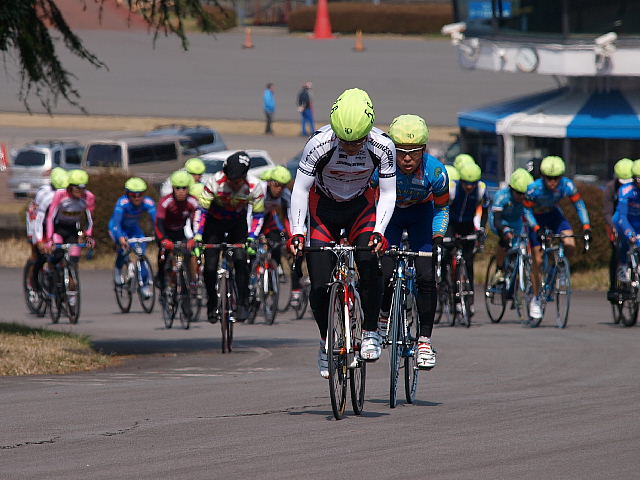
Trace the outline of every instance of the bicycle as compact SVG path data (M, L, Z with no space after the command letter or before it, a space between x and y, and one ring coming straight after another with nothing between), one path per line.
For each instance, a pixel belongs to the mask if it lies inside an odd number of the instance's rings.
M294 310L296 319L301 319L304 315L308 307L310 290L310 284L308 276L304 275L302 269L302 262L304 257L300 256L292 261L287 255L286 259L283 255L282 264L288 263L291 280L286 282L285 285L288 284L288 292L286 287L281 286L279 298L278 312L287 312L290 308ZM293 292L293 275L297 275L300 280L300 293L298 297L294 299Z
M539 326L545 313L547 303L555 301L556 307L556 314L555 323L558 328L565 328L568 320L572 290L571 289L571 279L569 259L565 256L563 238L581 238L585 240L584 250L589 251L589 241L585 235L575 235L553 234L548 230L543 233L541 246L543 250L542 283L539 296L542 316L537 319L529 317L527 322L532 329Z
M249 300L248 304L249 312L247 323L254 324L258 310L261 308L265 319L265 323L271 325L273 324L278 311L279 286L278 266L271 256L271 249L278 245L270 242L265 236L261 235L256 242L256 255L252 265L249 280Z
M25 299L25 303L29 312L39 316L44 316L46 308L46 298L42 287L44 279L44 275L43 268L41 268L38 274L38 281L39 285L34 285L33 270L37 260L30 258L26 262L23 271L23 290Z
M357 291L358 275L355 265L354 253L358 251L371 252L371 248L331 243L327 246L315 247L305 247L305 252L330 252L336 256L337 261L333 271L331 280L328 286L330 293L328 323L325 347L329 362L329 386L333 415L338 420L343 418L346 406L347 379L349 383L353 410L357 416L363 413L366 379L366 364L359 356L362 340L362 328L363 314L359 292Z
M471 302L474 292L474 287L471 283L465 261L462 252L462 242L469 240L478 241L477 233L466 235L455 235L452 237L444 237L443 242L444 248L450 250L448 263L445 274L440 282L442 291L448 292L447 304L449 311L449 326L454 327L457 321L468 329L471 324Z
M165 250L162 254L166 259L164 269L164 284L160 291L160 303L162 307L162 311L164 326L168 329L172 328L175 317L178 316L182 328L186 330L190 328L191 315L191 305L189 265L190 254L185 242L175 242L173 251L169 253Z
M215 314L221 326L222 342L222 353L231 352L233 340L233 326L235 322L235 315L237 308L237 288L235 280L232 257L235 249L244 249L246 245L239 243L235 244L223 243L216 244L202 244L201 247L205 249L211 248L220 250L220 254L222 258L218 265L218 269L216 275L216 286L217 304Z
M389 404L390 408L396 408L398 383L400 369L404 367L404 380L406 401L410 404L414 403L418 383L417 350L417 344L419 336L419 325L416 298L417 291L416 282L416 273L413 261L414 257L431 257L433 252L414 252L394 247L385 253L394 259L394 271L390 281L394 287L391 305L391 314L383 336L387 339L386 344L390 346L390 397Z
M616 293L617 301L613 304L614 320L622 326L627 327L634 326L637 322L638 314L640 303L640 272L639 268L640 264L640 247L634 244L630 246L627 252L627 257L628 281L623 281L616 273Z
M57 324L63 312L68 318L70 324L77 324L79 319L80 309L80 284L77 264L72 262L68 251L73 247L85 248L87 244L67 243L65 244L55 244L56 249L64 252L62 257L57 263L53 263L53 254L49 255L48 261L50 266L47 271L46 301L52 323Z
M198 322L200 319L200 314L205 303L205 295L206 289L204 281L204 264L202 254L197 256L196 257L196 268L192 275L191 290L191 300L192 322Z
M532 265L532 260L530 255L528 234L523 231L520 235L512 237L510 249L506 252L503 269L504 279L500 281L496 281L497 264L496 255L492 256L489 262L485 279L485 306L491 322L496 323L500 322L505 312L507 304L511 300L512 309L515 309L520 320L528 318L528 303L533 295L533 287L531 279Z
M122 313L128 313L130 310L134 291L136 291L139 299L140 305L146 313L152 313L155 302L155 291L153 283L153 270L150 261L143 252L141 244L152 242L155 237L128 238L128 245L125 257L125 261L120 270L121 283L114 282L114 290L117 303ZM135 257L132 261L131 256Z

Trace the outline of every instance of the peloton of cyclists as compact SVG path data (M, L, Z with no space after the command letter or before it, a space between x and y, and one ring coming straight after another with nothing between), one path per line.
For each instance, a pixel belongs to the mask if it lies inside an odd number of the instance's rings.
M351 245L368 246L377 251L382 250L385 242L384 233L393 213L396 198L395 159L395 147L392 140L379 129L374 127L375 113L371 99L365 91L355 88L342 92L330 110L330 125L323 126L307 141L302 154L292 194L291 211L292 236L287 244L294 255L304 250L305 234L311 247L323 246L340 240L340 233L343 228ZM360 279L360 290L364 312L363 337L360 354L363 360L375 361L381 356L381 345L377 327L383 292L382 276L378 275L376 257L373 252L356 252L355 257ZM336 258L329 252L307 253L306 259L311 282L310 303L321 338L318 356L318 367L323 378L328 378L328 358L325 349L325 340L327 333L329 299L327 287ZM375 170L379 170L379 198L376 205L375 191L370 186L370 180ZM307 212L309 216L309 230L306 230Z
M185 171L191 175L193 182L191 183L201 183L202 177L206 170L206 167L204 163L200 158L195 157L189 159L185 162L183 171ZM171 178L167 178L163 183L161 187L160 193L161 197L172 194L172 189Z
M632 170L633 182L622 185L619 189L617 205L613 220L617 229L618 235L618 259L619 265L617 275L620 280L624 282L630 281L630 276L627 267L627 252L631 244L640 245L640 160L635 160L632 165Z
M447 171L441 162L425 151L429 136L429 131L424 119L415 115L402 115L393 120L389 128L388 134L394 142L398 166L396 173L396 197L395 208L385 232L385 237L390 245L400 246L403 231L407 231L411 251L428 252L442 248L442 242L448 226L449 214L449 180ZM431 345L431 341L437 298L435 278L435 260L431 257L416 257L414 261L416 272L417 293L416 298L419 321L419 333L417 357L417 368L430 369L436 365L436 355ZM379 325L382 332L386 332L394 287L389 283L393 273L394 261L389 257L382 257L382 264L385 286ZM375 171L372 182L375 186L378 182L379 171Z
M585 204L573 181L563 175L565 171L565 164L561 157L555 156L546 156L540 164L540 170L542 177L534 181L528 188L525 201L525 214L527 221L531 228L530 235L530 241L533 246L533 287L535 296L531 299L529 307L529 315L533 318L538 319L542 317L542 313L539 299L540 279L540 266L542 262L542 253L540 233L547 229L556 234L573 235L572 227L564 215L558 204L562 198L569 197L574 204L583 227L584 234L587 241L591 236L591 231L589 217ZM571 238L563 238L562 240L570 257L575 250L575 240Z
M211 244L224 242L231 243L246 243L247 249L252 249L264 222L265 198L262 182L248 173L251 159L245 151L239 151L229 156L226 160L222 171L217 172L206 182L205 187L199 199L200 204L196 218L197 231L193 241ZM248 292L249 270L247 262L247 251L243 249L234 251L233 257L238 296L237 320L244 321L248 316ZM204 254L205 258L205 282L208 296L207 315L209 321L213 323L217 320L215 314L217 299L215 291L217 265L219 260L219 249L207 249ZM253 210L250 231L246 220L249 206Z
M125 182L125 194L118 199L108 226L110 235L116 245L117 253L114 270L114 278L116 285L122 285L123 281L121 269L125 262L130 238L143 237L144 233L140 224L140 220L145 213L149 215L154 225L156 220L156 203L151 197L145 195L147 184L142 178L132 177ZM152 295L149 285L145 285L142 289L142 294L148 298ZM140 246L143 252L146 252L147 244L143 242ZM148 272L142 271L142 275L145 280Z

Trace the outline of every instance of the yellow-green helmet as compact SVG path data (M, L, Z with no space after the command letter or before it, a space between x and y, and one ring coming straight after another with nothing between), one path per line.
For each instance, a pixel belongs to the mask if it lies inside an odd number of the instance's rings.
M147 186L146 182L142 179L138 177L132 177L126 181L125 186L125 190L130 192L139 193L143 192L147 190Z
M565 171L565 164L562 158L558 156L546 156L542 161L540 166L540 170L541 174L547 176L551 177L555 177L563 175Z
M85 186L89 180L89 176L86 171L79 169L74 169L69 172L68 177L68 181L69 185L80 186Z
M198 199L204 190L205 186L203 183L198 182L194 182L189 188L189 194Z
M636 159L638 160L633 161L632 169L632 173L633 177L640 177L640 159Z
M173 173L170 178L172 187L188 187L193 183L193 179L189 173L183 170L180 170Z
M468 162L463 164L459 170L460 180L467 182L476 182L480 180L481 176L481 169L477 164Z
M528 171L523 168L517 168L512 174L510 178L509 184L511 188L518 192L522 193L526 193L529 185L534 182L534 178L532 176Z
M191 158L185 162L185 168L187 172L193 175L201 175L206 171L206 167L203 161L199 158Z
M396 145L426 145L429 138L429 133L428 128L424 119L416 115L406 114L395 118L390 125L388 134Z
M290 172L286 167L282 166L277 166L267 172L267 176L266 180L269 180L277 182L283 185L287 185L292 179L292 176Z
M621 180L630 180L633 176L632 169L634 162L628 158L624 158L616 162L614 166L614 173L617 178Z
M50 178L50 182L54 189L63 189L67 187L69 183L68 174L66 170L60 167L55 167L51 172Z
M471 155L467 154L460 154L455 157L454 162L454 166L459 172L463 164L470 163L476 163L474 159Z
M450 165L445 165L446 170L450 181L453 181L460 180L460 175L458 171L454 166Z
M354 141L359 140L368 135L374 125L375 117L375 113L372 101L368 95L364 90L353 88L345 91L340 95L331 108L330 117L331 126L338 138L344 141Z

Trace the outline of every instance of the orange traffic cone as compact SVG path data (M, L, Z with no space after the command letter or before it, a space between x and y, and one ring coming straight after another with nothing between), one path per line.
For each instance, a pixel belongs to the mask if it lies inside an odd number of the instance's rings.
M313 38L316 39L329 39L334 38L332 32L330 20L329 16L328 5L327 0L319 0L317 7L317 12Z
M252 33L251 28L246 28L245 31L245 39L242 48L254 48L254 46L252 38Z
M355 40L355 45L353 49L354 51L359 52L365 51L366 49L363 42L363 34L361 30L357 30Z

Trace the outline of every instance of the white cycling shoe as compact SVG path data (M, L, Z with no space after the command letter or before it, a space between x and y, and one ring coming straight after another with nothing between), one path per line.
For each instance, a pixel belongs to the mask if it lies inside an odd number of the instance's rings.
M429 370L436 366L436 353L432 348L431 343L429 339L425 337L420 337L418 340L418 344L416 362L419 369Z
M377 331L368 331L364 330L363 333L363 338L361 346L360 355L363 360L368 361L374 361L378 360L381 354L381 343L380 336Z
M318 367L320 375L325 379L329 379L328 356L325 347L325 341L320 340L320 346L318 354Z
M529 313L530 317L534 319L538 319L542 318L542 311L539 299L535 297L531 299L529 306Z

